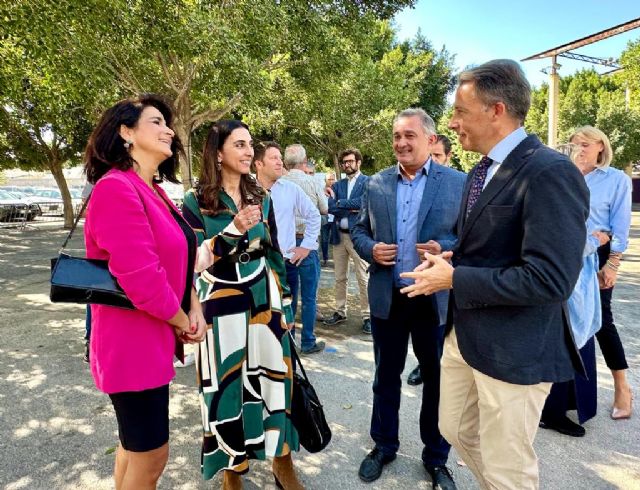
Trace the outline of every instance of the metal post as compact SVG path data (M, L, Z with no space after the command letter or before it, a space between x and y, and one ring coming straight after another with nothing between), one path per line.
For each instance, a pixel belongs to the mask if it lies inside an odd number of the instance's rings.
M559 76L557 70L560 66L557 62L557 56L552 56L552 64L550 73L549 94L549 99L548 110L549 114L548 135L548 146L553 148L557 145L558 123L559 82Z

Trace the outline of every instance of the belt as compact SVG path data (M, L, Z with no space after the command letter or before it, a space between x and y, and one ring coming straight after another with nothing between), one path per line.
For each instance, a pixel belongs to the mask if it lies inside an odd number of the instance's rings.
M344 230L346 229L339 228L339 231L342 233L348 234L351 232L348 229Z
M296 233L296 238L304 238L304 234Z
M246 264L251 261L256 260L266 255L264 249L259 249L254 251L246 252L248 251L228 255L221 258L220 261L224 262L233 263L237 263Z

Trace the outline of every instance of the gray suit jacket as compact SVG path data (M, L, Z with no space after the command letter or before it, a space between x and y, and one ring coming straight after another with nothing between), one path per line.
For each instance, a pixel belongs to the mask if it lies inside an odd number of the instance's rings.
M573 290L581 268L586 234L585 222L589 212L589 194L583 177L568 158L541 144L537 137L530 135L511 152L481 194L469 216L465 219L466 202L475 169L470 174L466 185L458 222L458 241L454 249L453 263L455 267L449 311L448 330L454 327L462 356L469 365L488 376L514 384L529 384L570 380L574 375L574 368L580 370L581 364L573 338L566 309L566 302Z
M373 246L377 243L397 244L396 202L398 179L398 169L397 165L373 175L366 183L359 218L351 231L351 236L355 249L361 257L370 263L368 289L371 314L377 318L388 319L391 305L391 296L394 285L393 266L382 266L373 261ZM451 250L456 242L456 223L466 176L461 172L438 164L432 161L425 186L418 217L418 244L433 240L440 244L443 250ZM446 308L448 293L437 294L438 309L442 317Z

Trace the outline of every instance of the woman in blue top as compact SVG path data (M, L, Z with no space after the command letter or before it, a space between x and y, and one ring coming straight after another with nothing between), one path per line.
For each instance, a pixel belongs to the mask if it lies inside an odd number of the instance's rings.
M602 325L596 336L606 363L611 370L614 382L615 393L611 416L614 420L630 418L632 410L632 397L631 388L626 377L628 366L622 344L613 320L611 308L611 299L622 254L627 249L631 217L631 180L625 173L610 166L613 154L610 143L606 135L598 129L590 126L585 126L576 130L570 138L570 142L576 146L574 161L585 177L586 183L590 191L590 212L587 222L587 228L593 242L605 243L598 248L600 293L602 312ZM610 241L603 240L602 233L610 237Z

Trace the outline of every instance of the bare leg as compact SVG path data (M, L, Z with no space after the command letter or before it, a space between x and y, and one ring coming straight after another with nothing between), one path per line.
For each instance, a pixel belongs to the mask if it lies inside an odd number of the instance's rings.
M631 388L626 377L626 370L611 370L614 382L614 386L615 390L612 417L615 418L627 418L631 415L632 401L632 397Z
M158 480L162 474L168 459L169 449L168 442L159 448L144 452L136 452L128 451L126 456L128 461L121 486L118 490L155 490Z
M115 490L121 490L122 486L122 482L127 469L128 463L128 453L120 444L117 449L116 454L114 468L114 474Z

